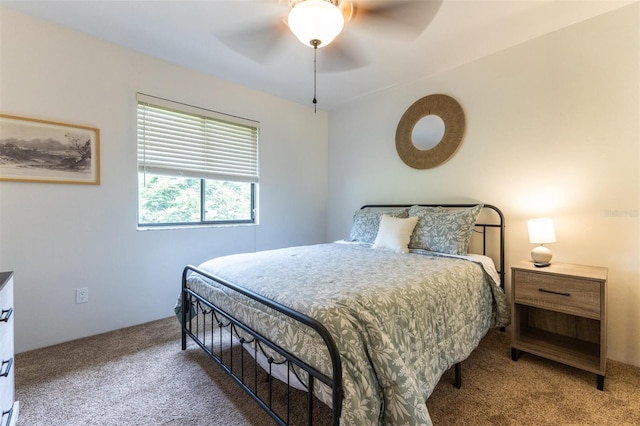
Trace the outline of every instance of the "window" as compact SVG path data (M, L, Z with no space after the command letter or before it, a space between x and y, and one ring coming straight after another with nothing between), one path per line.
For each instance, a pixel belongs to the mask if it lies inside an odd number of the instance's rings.
M256 223L256 193L259 180L258 169L258 122L222 114L138 93L137 122L138 165L138 226L251 223Z

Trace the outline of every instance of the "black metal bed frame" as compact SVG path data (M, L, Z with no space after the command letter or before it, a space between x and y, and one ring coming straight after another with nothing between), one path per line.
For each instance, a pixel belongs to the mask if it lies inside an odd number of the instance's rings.
M319 321L247 289L212 275L193 266L189 265L184 268L182 276L182 290L181 294L182 306L181 318L182 324L182 351L187 349L187 335L259 404L273 419L278 425L288 425L291 421L291 382L293 373L298 383L302 383L307 393L307 425L313 425L315 380L318 380L331 389L332 398L331 411L331 425L338 425L340 420L343 396L341 359L336 344L327 330ZM325 343L332 362L332 376L329 377L279 346L241 322L230 313L214 305L203 297L187 287L187 279L191 273L197 274L247 297L309 327L319 335ZM266 378L272 378L272 365L286 364L287 369L286 409L274 408L272 385L273 380L268 380L267 390L262 389L258 377L258 363L257 358L260 353L266 357L269 367ZM499 235L499 256L497 268L503 290L505 281L504 236L505 223L503 213L494 206L485 204L484 208L496 213L498 217L476 224L473 231L482 234L482 254L487 254L487 228L497 228ZM248 345L253 352L253 367L248 375L245 371L244 352ZM456 208L472 207L477 204L417 204L421 206ZM461 362L454 365L455 383L456 388L461 388ZM393 204L391 205L366 205L361 208L399 208L413 205ZM234 364L234 342L239 343L240 360ZM301 369L307 373L308 377L305 384L295 369ZM227 338L231 352L225 356L223 338ZM268 355L275 352L281 358L277 359Z

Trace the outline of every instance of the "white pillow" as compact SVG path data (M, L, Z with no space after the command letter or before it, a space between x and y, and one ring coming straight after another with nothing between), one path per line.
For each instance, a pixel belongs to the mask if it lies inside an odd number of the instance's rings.
M418 217L400 218L392 217L385 214L381 218L377 235L372 247L376 249L382 248L404 253L408 253L408 245L413 231L418 221Z

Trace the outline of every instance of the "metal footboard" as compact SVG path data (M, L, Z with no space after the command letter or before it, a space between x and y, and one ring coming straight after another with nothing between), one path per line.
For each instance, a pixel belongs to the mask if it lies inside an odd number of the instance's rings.
M296 380L304 386L307 392L306 423L312 425L314 417L314 405L319 403L314 396L314 388L317 379L332 390L331 424L338 425L341 413L343 395L342 384L342 368L339 352L333 339L325 327L316 320L246 289L211 275L192 266L186 266L182 276L182 351L187 348L187 335L260 405L280 426L292 423L291 381ZM188 276L194 273L235 291L285 315L313 329L324 340L332 362L332 377L327 376L241 322L231 314L216 306L186 286ZM277 364L285 364L287 368L287 386L284 406L275 407L272 374L271 367ZM268 366L266 387L258 378L260 370L257 359L260 354L267 356ZM244 351L249 346L253 352L253 367L246 371ZM241 344L239 359L234 363L233 342ZM222 347L227 340L232 354L225 354ZM306 371L308 377L305 382L295 369ZM266 353L277 353L278 359Z

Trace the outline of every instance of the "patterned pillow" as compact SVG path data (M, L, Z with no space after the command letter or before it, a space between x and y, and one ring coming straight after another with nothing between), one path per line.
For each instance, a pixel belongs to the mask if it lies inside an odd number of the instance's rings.
M418 216L418 222L413 233L409 244L410 248L426 250L448 254L467 255L471 235L478 216L484 205L478 205L468 208L453 208L412 206L409 210L409 216Z
M408 208L382 209L364 208L366 209L360 209L355 212L353 218L353 223L350 235L351 241L373 243L377 235L381 216L385 214L392 217L403 218L408 218Z

